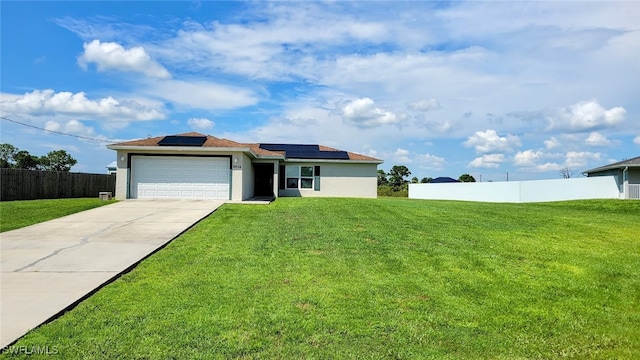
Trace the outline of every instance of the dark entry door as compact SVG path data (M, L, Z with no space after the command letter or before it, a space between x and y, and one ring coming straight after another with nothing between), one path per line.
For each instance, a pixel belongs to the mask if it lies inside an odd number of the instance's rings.
M255 176L254 187L254 196L273 196L273 188L274 166L273 164L254 164L254 172Z

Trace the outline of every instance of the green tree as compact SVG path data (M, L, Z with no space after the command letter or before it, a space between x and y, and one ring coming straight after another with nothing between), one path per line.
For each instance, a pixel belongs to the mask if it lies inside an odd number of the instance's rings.
M420 182L421 183L430 183L433 179L430 177L425 177L421 179Z
M377 185L379 186L386 185L389 183L387 175L383 170L377 170Z
M23 169L34 170L39 168L40 164L40 158L36 156L31 155L28 151L22 150L17 152L14 156L15 163L12 167L19 169Z
M403 165L394 165L390 171L388 175L389 175L389 181L392 186L397 190L404 184L406 183L405 177L407 177L412 174L407 167Z
M464 182L476 182L475 178L471 175L466 173L461 175L460 176L458 179L459 181Z
M12 167L14 161L14 157L19 149L12 145L7 143L2 143L4 144L0 144L0 168L7 168Z
M44 170L53 171L69 171L73 165L74 165L78 162L73 158L64 150L54 150L56 151L51 151L46 155L41 157L40 160L42 166Z
M411 180L411 183L415 184L419 183L419 182L418 178L414 176Z

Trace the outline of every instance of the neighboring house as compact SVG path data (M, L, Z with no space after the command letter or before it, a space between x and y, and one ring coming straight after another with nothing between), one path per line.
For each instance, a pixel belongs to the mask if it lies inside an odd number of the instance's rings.
M111 144L106 147L117 151L116 199L139 198L197 198L241 201L255 197L315 196L320 197L366 197L375 198L377 194L377 166L382 160L363 155L318 145L240 143L233 141L193 132L183 134L137 140Z
M117 170L117 161L114 161L110 163L106 166L107 172L107 174L116 174Z
M448 177L438 177L436 178L431 180L429 183L454 183L459 182L461 181Z
M620 197L626 199L640 199L640 156L634 158L614 163L585 171L583 174L589 177L602 176L614 176L616 179L620 193Z

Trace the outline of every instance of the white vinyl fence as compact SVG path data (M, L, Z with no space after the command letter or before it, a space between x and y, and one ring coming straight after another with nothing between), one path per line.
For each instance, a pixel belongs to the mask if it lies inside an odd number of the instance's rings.
M466 183L409 184L409 198L418 199L449 200L520 203L588 199L604 199L609 198L616 199L620 198L620 193L615 175L569 179L561 179L526 181L498 182Z

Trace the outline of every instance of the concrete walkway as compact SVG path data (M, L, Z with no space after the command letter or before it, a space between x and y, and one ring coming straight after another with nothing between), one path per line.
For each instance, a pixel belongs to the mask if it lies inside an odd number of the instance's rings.
M34 328L58 314L168 242L222 205L224 201L190 200L128 200L0 234L1 263L0 302L0 349L5 347Z

